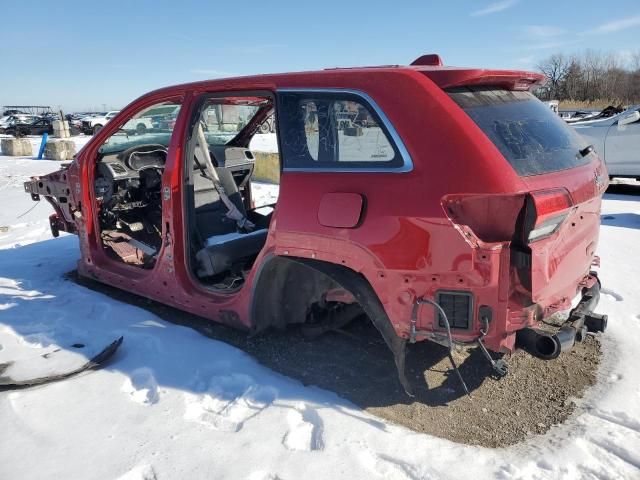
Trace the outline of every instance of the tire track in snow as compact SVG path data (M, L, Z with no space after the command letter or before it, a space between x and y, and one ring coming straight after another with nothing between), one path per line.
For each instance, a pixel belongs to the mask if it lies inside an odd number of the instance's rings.
M589 440L590 444L596 447L603 452L604 455L617 459L627 465L637 470L640 475L640 459L635 457L626 449L612 442L593 439L593 438Z
M633 419L628 417L626 414L619 412L612 412L610 413L598 410L594 410L589 412L589 414L604 421L623 427L637 434L640 434L640 423Z

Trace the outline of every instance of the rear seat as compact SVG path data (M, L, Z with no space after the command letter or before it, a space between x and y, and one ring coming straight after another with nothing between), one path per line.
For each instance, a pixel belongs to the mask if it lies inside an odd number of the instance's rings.
M247 233L238 233L235 221L226 216L227 210L218 193L210 180L204 177L196 170L194 174L194 201L196 226L200 236L204 241L204 246L196 254L197 269L196 273L199 278L211 277L229 270L233 264L244 258L254 256L258 254L266 241L268 229L262 229ZM230 171L224 168L216 168L221 183L230 199L242 213L247 214L236 184Z
M196 257L198 266L197 275L201 278L210 277L222 273L231 269L232 265L240 259L257 255L265 244L268 231L267 229L262 229L247 233L240 233L236 232L213 236L207 239L204 248L197 252Z

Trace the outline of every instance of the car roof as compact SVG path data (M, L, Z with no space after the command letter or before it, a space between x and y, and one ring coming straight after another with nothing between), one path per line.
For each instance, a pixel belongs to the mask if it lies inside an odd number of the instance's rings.
M311 86L315 83L324 83L328 80L333 80L337 83L342 83L351 78L369 77L389 73L403 74L409 76L421 74L427 77L441 88L487 85L497 86L511 90L529 90L545 83L546 77L540 73L518 70L501 70L435 65L414 64L410 65L391 65L329 68L323 70L268 74L207 80L176 85L159 89L148 93L144 97L163 93L167 94L178 93L189 90L202 91L219 89L223 90L244 89L255 89L288 88L298 86Z

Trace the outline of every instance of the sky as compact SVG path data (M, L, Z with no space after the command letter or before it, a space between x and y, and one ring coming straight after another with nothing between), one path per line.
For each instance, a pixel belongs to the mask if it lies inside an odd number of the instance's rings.
M424 53L439 53L447 65L534 70L536 63L554 53L576 53L588 49L616 53L624 59L640 48L640 0L563 0L389 1L323 0L317 3L300 0L223 1L168 0L50 1L22 0L0 2L0 105L29 104L60 106L69 111L121 108L139 96L158 87L204 79L264 73L322 69L330 67L393 64L407 64Z

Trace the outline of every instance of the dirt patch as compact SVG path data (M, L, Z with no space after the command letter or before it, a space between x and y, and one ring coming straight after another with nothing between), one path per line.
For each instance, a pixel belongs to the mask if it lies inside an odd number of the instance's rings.
M247 352L263 365L308 385L315 385L334 392L373 414L410 429L461 443L491 447L502 447L517 443L532 435L544 433L553 425L563 422L576 409L572 399L581 398L586 389L595 382L601 347L596 337L590 336L570 352L553 361L545 362L520 351L508 358L509 374L500 380L492 378L492 370L478 348L466 348L456 351L454 355L473 398L466 397L450 365L445 348L428 342L423 342L410 346L407 358L407 374L416 388L416 398L408 398L399 386L391 354L379 334L366 318L354 322L342 331L328 333L314 340L305 339L295 327L283 332L274 331L252 337L202 318L123 291L85 279L80 279L73 273L68 277L87 287L128 303L144 308L168 321L188 326L207 336L233 345Z

